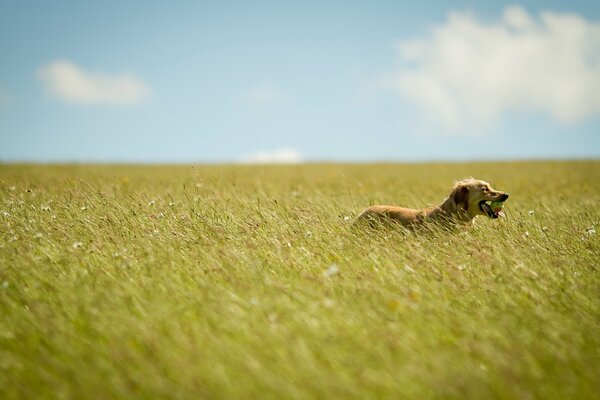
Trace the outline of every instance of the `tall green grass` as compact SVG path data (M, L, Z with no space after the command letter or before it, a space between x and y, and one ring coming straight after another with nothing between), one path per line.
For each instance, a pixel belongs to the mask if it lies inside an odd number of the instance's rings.
M130 398L443 398L560 399L595 398L600 392L600 242L595 232L600 226L600 162L517 162L511 163L257 166L0 166L0 399L81 398L91 399ZM511 193L503 220L478 219L474 228L450 234L440 231L417 234L394 229L374 230L352 229L353 218L369 204L394 204L415 207L437 204L447 195L454 180L468 176L489 180L497 188Z

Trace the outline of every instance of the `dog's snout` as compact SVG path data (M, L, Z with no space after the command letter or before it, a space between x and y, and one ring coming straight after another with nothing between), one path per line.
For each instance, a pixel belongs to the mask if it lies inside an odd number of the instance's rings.
M508 193L504 193L501 198L501 201L504 201L508 199L509 195Z

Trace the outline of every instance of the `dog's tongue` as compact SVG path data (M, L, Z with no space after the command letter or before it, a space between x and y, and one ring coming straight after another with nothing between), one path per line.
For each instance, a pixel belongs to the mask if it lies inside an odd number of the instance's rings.
M505 214L503 210L502 206L497 206L493 208L492 209L490 204L490 208L493 214L493 217L496 218L501 217L505 217Z

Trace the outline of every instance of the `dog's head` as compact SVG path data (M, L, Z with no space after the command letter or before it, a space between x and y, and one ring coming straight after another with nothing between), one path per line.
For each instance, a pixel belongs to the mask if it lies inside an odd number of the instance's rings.
M478 215L484 215L495 219L502 214L493 211L489 203L493 201L505 202L508 198L510 194L493 189L488 182L470 178L456 182L450 196L458 208L463 210L472 218Z

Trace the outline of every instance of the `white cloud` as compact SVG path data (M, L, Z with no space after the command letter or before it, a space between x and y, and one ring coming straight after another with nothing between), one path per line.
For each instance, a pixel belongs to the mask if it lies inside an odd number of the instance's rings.
M118 75L109 75L85 71L74 63L67 61L55 61L40 68L37 73L37 77L41 80L47 93L70 103L85 104L100 104L131 105L139 102L150 94L149 89L135 76L126 74Z
M470 13L451 12L445 23L432 29L429 38L403 41L397 47L402 66L385 79L384 85L397 91L421 108L428 120L435 120L447 134L476 134L491 129L506 112L542 112L563 123L572 123L600 114L600 23L588 21L579 15L543 12L536 18L530 15L522 7L512 6L506 8L500 20L490 24L483 23Z
M278 105L288 101L288 96L279 88L275 85L269 83L257 85L251 88L241 96L242 101L248 105L255 106L263 106Z
M296 150L288 148L283 148L272 151L263 151L242 157L240 161L247 164L290 164L301 163L303 160L303 156Z

